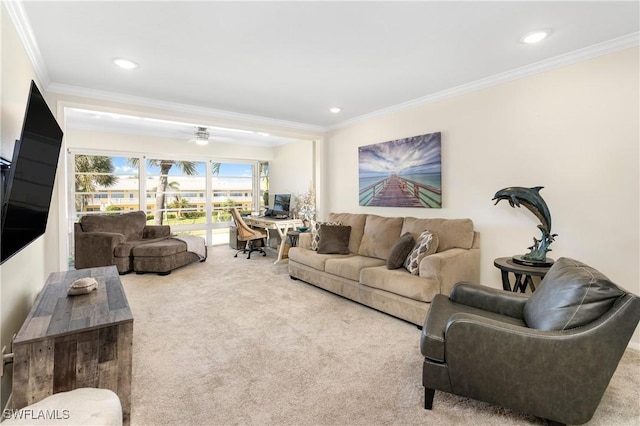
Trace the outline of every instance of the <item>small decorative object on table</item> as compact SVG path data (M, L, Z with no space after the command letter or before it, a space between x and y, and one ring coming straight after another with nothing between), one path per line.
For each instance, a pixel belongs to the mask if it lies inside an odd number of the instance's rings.
M538 227L542 233L542 239L539 240L534 237L534 245L527 247L531 250L527 254L513 256L513 261L521 265L547 267L553 263L553 260L546 257L546 253L552 250L548 247L554 240L557 234L551 234L551 216L547 205L539 193L543 186L538 186L533 188L515 187L509 187L499 190L493 198L496 204L502 200L507 200L511 207L519 207L523 205L535 215L542 222Z
M297 227L297 230L301 233L307 232L306 231L310 228L307 226L301 226Z
M89 277L85 277L76 280L70 285L66 293L71 296L85 294L89 293L97 288L97 282L95 278Z

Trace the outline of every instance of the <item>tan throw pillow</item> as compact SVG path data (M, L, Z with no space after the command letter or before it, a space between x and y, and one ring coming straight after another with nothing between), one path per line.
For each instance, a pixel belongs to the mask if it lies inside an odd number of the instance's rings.
M387 269L391 270L400 268L404 263L407 257L414 247L415 241L411 233L410 232L406 232L395 242L390 251L387 261Z
M427 230L426 229L418 238L415 245L407 257L404 263L404 267L413 275L419 275L419 266L422 259L427 256L436 252L438 244L438 240L436 235Z
M318 222L311 220L311 224L310 228L311 236L310 249L317 252L320 240L320 236L319 231L322 224L331 225L341 225L341 222Z
M349 242L351 230L351 226L331 225L322 224L319 231L320 239L318 249L318 254L349 254Z

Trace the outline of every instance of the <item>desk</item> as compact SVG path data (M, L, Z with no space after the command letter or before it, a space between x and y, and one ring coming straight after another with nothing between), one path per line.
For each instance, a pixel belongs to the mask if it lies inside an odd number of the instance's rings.
M532 292L535 291L535 286L532 277L537 276L543 278L550 268L551 267L539 267L523 265L513 262L512 257L502 257L494 260L494 264L501 272L502 282L504 290L509 291L525 293L527 286L531 287ZM512 273L516 276L512 287L509 278L508 273Z
M14 361L12 397L13 409L19 409L39 401L53 394L83 387L108 388L117 394L121 402L125 425L129 422L131 410L131 388L133 325L133 316L115 266L51 273L43 289L13 342ZM97 282L97 289L87 294L67 297L67 288L75 279L92 276Z
M294 229L299 226L303 226L302 219L280 219L265 217L243 217L244 221L250 226L266 229L273 229L277 230L281 240L277 258L275 262L276 264L282 261L286 243L287 232Z

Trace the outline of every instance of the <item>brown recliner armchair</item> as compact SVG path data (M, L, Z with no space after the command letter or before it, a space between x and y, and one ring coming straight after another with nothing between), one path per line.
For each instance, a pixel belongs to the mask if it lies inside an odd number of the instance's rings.
M74 256L76 269L115 265L121 275L133 270L133 258L131 254L133 248L139 245L162 240L168 238L171 233L170 226L164 225L146 225L146 215L142 210L123 214L109 215L89 215L81 217L79 221L74 224Z
M591 419L640 319L640 299L616 286L598 271L580 262L566 258L556 260L532 297L468 283L459 283L453 288L449 297L438 295L434 298L424 324L421 340L421 351L424 356L423 371L423 384L425 388L425 409L431 409L435 390L472 398L541 417L555 423L583 424Z

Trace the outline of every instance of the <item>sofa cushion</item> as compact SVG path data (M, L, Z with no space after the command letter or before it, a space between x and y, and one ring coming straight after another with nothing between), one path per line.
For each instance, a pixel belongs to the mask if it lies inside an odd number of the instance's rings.
M343 225L351 226L351 234L349 240L349 248L351 253L357 253L361 243L364 232L365 223L367 215L365 214L341 213L331 213L328 217L328 222L338 222Z
M386 291L415 300L426 302L430 302L436 294L440 293L440 283L435 279L420 277L409 273L406 269L402 268L391 270L387 269L385 264L385 266L367 268L362 270L360 276L360 283L366 286L375 288Z
M132 255L135 257L164 257L187 251L187 243L178 239L168 238L161 240L138 245L132 249Z
M585 325L595 320L611 309L616 300L626 293L600 272L578 261L567 258L559 258L552 266L543 279L538 288L525 304L524 317L528 327L543 330L565 330Z
M393 218L374 215L368 215L365 223L364 234L358 252L359 255L386 260L393 245L400 236L403 222L403 218Z
M79 221L84 232L104 232L119 233L124 235L127 241L140 240L143 236L143 230L146 223L146 214L141 211L115 215L89 215L81 217Z
M135 240L127 241L119 245L114 248L114 257L128 257L132 255L132 251L135 247L159 241L163 241L168 238L156 238L158 239Z
M427 256L436 253L439 244L438 237L426 229L418 238L414 246L404 261L404 266L412 275L419 275L420 262Z
M349 240L351 232L351 226L335 225L328 225L322 224L319 232L320 238L317 252L320 254L349 254Z
M387 259L387 269L397 269L401 267L404 263L407 257L415 245L415 241L411 233L407 232L400 237L394 244L391 249L389 255Z
M325 263L325 272L355 281L360 281L360 274L363 269L371 267L385 265L386 261L379 259L370 257L358 256L348 256L350 257L334 258L327 259Z
M355 256L352 254L348 255L328 254L319 254L315 251L300 247L290 247L288 254L289 261L294 261L301 264L320 271L325 271L325 264L327 260L335 258L344 258L350 256Z
M320 235L319 231L322 224L329 225L341 225L341 222L318 222L312 220L310 228L311 236L311 241L310 246L311 250L317 251L319 246L320 239Z
M440 218L420 219L407 216L404 220L401 233L411 232L416 239L425 230L429 230L438 237L439 242L437 252L441 252L455 247L459 248L468 249L472 247L474 239L474 234L473 223L471 219L444 219Z

